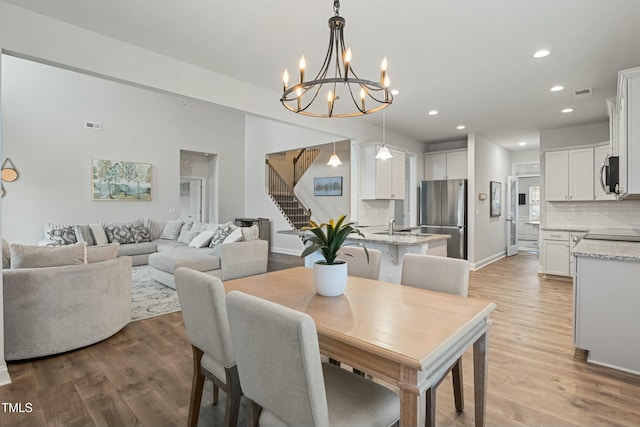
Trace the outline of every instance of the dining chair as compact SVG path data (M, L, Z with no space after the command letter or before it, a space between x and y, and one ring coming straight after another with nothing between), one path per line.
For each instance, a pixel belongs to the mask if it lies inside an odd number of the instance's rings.
M227 306L234 348L238 364L238 371L247 403L248 415L247 425L251 427L284 426L294 427L305 426L374 426L387 427L398 423L400 413L399 396L380 385L333 365L321 363L317 333L315 323L309 315L238 291L232 291L227 296Z
M192 345L193 361L193 374L188 421L188 427L197 426L205 377L213 381L213 405L218 403L219 388L226 393L224 427L235 427L237 423L242 392L238 375L236 362L234 357L225 301L225 292L223 284L219 278L187 268L179 268L173 271L187 335Z
M467 297L468 293L469 271L469 262L461 259L417 254L405 254L402 260L401 285L414 287ZM463 412L464 406L462 369L462 360L460 356L449 370L452 374L455 405L457 412ZM427 390L426 405L427 425L435 426L435 390L439 383Z
M346 246L340 249L340 253L338 259L347 261L348 275L361 277L375 280L379 279L381 260L381 251L373 249L368 249L369 259L367 262L367 257L364 249L359 247Z

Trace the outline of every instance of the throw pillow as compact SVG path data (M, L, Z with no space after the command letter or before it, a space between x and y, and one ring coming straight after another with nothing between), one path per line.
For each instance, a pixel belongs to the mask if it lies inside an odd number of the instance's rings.
M102 225L100 224L90 224L89 226L95 241L96 246L97 245L104 245L109 243L106 234Z
M177 239L177 242L189 244L193 238L199 234L199 230L192 231L193 223L194 222L188 222L184 223L180 231L180 233Z
M2 267L3 269L7 269L11 268L11 255L8 242L6 240L2 239Z
M159 239L177 240L181 230L183 223L180 219L175 221L168 221L165 225L162 233Z
M242 232L242 240L244 241L248 241L259 240L259 229L257 225L253 225L249 227L244 227L240 228Z
M50 246L38 246L22 245L14 243L10 244L11 260L11 269L26 268L39 268L82 264L86 264L86 242L81 242L71 245L54 247Z
M96 245L87 247L87 263L101 262L116 258L119 246L119 243L110 243L112 244L100 245Z
M242 232L240 228L237 228L231 232L224 240L222 243L225 244L237 242L242 241Z
M95 245L95 241L93 236L89 225L77 225L73 227L76 236L77 242L86 242L88 247L89 246Z
M55 241L62 245L73 244L77 242L75 231L73 225L51 224L45 224L45 238L51 240Z
M162 234L165 225L167 221L158 221L152 220L148 218L144 218L143 225L149 229L150 239L153 240L159 239Z
M135 243L132 228L127 226L119 225L107 225L103 227L109 243L116 242L122 244Z
M226 238L232 231L231 227L227 224L222 224L215 230L211 241L208 247L215 247L223 243Z
M148 228L144 226L134 226L130 228L132 235L132 243L137 243L150 242L151 240L150 236L150 232Z
M192 240L189 244L190 247L201 248L208 246L214 234L214 231L208 231L206 230L201 232L195 237Z

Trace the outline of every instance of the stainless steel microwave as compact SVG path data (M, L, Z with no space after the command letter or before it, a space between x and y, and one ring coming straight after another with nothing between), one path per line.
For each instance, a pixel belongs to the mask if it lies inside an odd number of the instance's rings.
M600 168L600 183L604 192L608 194L614 194L619 197L621 191L620 184L619 156L607 156Z

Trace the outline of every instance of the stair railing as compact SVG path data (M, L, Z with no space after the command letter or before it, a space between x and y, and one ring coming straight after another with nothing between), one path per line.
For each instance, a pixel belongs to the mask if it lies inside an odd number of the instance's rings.
M320 150L314 148L310 149L304 148L300 152L293 160L293 188L296 185L308 169L313 163L320 153Z
M299 228L301 222L290 217L287 213L287 206L281 206L275 198L274 196L290 196L304 212L304 226L308 224L312 214L311 212L294 193L292 189L287 184L280 174L274 169L268 159L266 160L267 170L267 183L268 193L271 197L273 201L277 204L284 215L295 228Z

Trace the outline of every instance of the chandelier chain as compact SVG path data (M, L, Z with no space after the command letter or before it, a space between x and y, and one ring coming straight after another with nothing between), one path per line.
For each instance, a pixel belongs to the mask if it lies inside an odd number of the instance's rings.
M336 17L337 16L339 15L340 4L339 0L334 0L334 6L333 6Z

